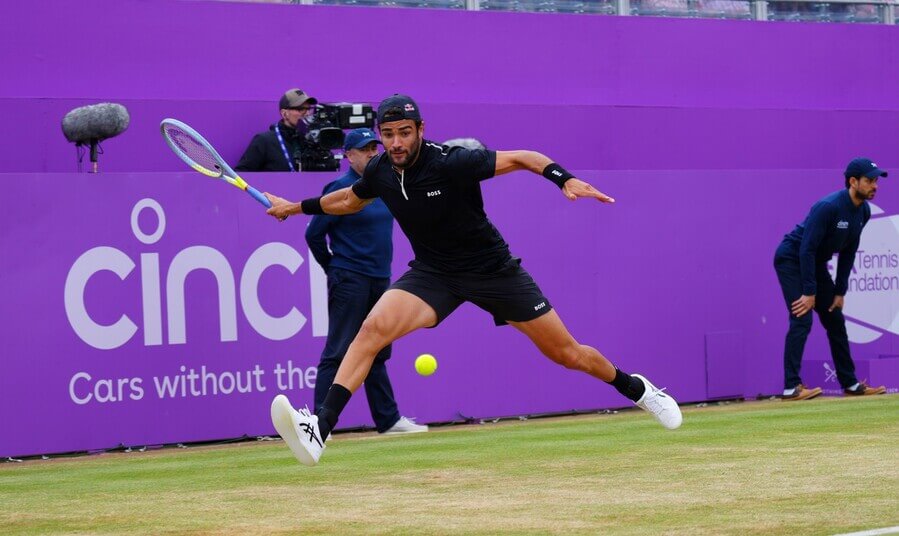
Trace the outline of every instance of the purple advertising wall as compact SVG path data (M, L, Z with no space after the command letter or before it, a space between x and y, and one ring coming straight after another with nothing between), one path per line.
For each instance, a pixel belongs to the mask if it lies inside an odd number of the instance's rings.
M0 177L8 186L0 219L0 292L4 295L1 347L5 372L0 377L0 402L6 409L0 429L0 456L272 434L267 408L274 394L285 391L296 405L311 404L316 365L326 327L323 281L302 240L306 217L276 223L245 195L196 174L8 174ZM487 211L579 341L595 346L626 370L645 373L682 402L777 393L782 383L781 352L788 317L772 267L773 248L819 196L840 186L840 170L772 171L579 171L578 175L595 182L618 200L612 206L587 201L569 202L546 180L520 172L483 183ZM489 315L467 303L437 329L417 332L397 342L389 368L401 410L425 422L621 406L627 402L601 382L552 364L511 327L495 328ZM868 379L897 387L899 355L899 197L885 178L852 278L846 307L855 358L882 368ZM254 177L259 187L296 199L314 194L316 187L283 174ZM340 424L349 427L371 423L363 396L355 397ZM438 356L438 373L426 379L413 373L413 357L426 352ZM822 330L816 326L805 354L811 360L829 356ZM411 256L407 242L398 233L394 272L398 276ZM823 373L807 365L806 375Z
M158 136L159 120L180 118L206 134L228 160L235 161L252 135L277 118L275 100L286 88L299 86L325 101L375 102L398 90L419 98L429 139L476 136L493 149L539 149L617 198L616 206L566 202L546 180L519 173L484 183L487 211L577 338L598 348L626 370L645 373L683 402L779 392L786 313L771 265L774 247L818 198L842 186L841 169L852 156L867 154L888 170L899 170L899 31L888 26L823 25L173 1L94 0L75 3L30 2L5 6L0 26L0 113L10 127L0 130L0 179L6 187L0 212L1 378L0 456L20 455L272 434L267 405L276 392L287 392L295 405L309 404L326 320L322 276L302 243L303 218L276 224L246 197L183 169ZM401 411L424 422L621 406L624 401L607 386L549 363L513 328L494 328L488 315L467 304L436 329L417 332L397 343L390 369ZM845 305L853 351L868 379L899 387L899 193L884 178ZM75 173L75 150L60 134L60 118L74 107L104 101L122 102L131 112L131 127L103 145L99 175ZM255 186L296 199L316 194L334 174L248 174ZM825 338L817 322L806 351L806 381L834 390ZM441 368L429 379L415 375L411 361L423 351L437 355ZM370 424L363 396L352 400L340 426ZM398 232L394 276L399 276L412 254Z

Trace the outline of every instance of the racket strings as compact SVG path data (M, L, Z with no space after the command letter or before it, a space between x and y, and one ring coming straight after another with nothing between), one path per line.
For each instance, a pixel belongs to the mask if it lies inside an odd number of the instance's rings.
M223 170L212 153L205 146L195 139L188 133L173 125L166 125L164 129L165 134L180 151L192 161L208 170L221 174Z

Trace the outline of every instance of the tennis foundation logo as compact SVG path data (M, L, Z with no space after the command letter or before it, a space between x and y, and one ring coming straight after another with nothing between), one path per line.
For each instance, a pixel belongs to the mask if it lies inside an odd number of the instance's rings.
M862 234L860 244L849 279L844 311L849 340L856 343L870 343L887 334L899 335L899 215L888 215L876 205L869 203L872 215ZM837 262L835 256L828 265L831 276L835 276Z
M838 383L837 373L835 369L828 363L824 361L823 366L825 373L825 377L824 382Z

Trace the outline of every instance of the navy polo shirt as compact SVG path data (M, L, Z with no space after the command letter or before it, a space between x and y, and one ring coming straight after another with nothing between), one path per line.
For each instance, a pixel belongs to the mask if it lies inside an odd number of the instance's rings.
M392 236L393 218L383 202L376 200L358 213L343 216L327 215L316 215L311 220L305 234L306 241L314 257L323 268L335 267L378 278L389 278L391 274L391 264L393 252ZM323 195L352 185L361 177L352 168L324 188ZM330 244L330 251L326 240L326 236Z
M829 194L814 204L805 220L785 236L779 251L799 260L803 295L814 295L817 289L816 278L816 269L825 267L834 254L839 254L835 284L835 294L841 296L846 294L848 287L848 278L852 268L860 241L861 232L870 218L870 207L866 201L857 207L853 204L848 188Z

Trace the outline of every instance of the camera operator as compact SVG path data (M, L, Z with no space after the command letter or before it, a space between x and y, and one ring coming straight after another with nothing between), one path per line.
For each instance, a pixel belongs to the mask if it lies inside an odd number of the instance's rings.
M269 130L255 135L244 153L235 167L235 171L255 171L282 172L297 171L294 155L300 150L300 140L305 134L306 125L303 120L312 113L318 101L299 89L289 89L279 100L281 120L271 126Z

